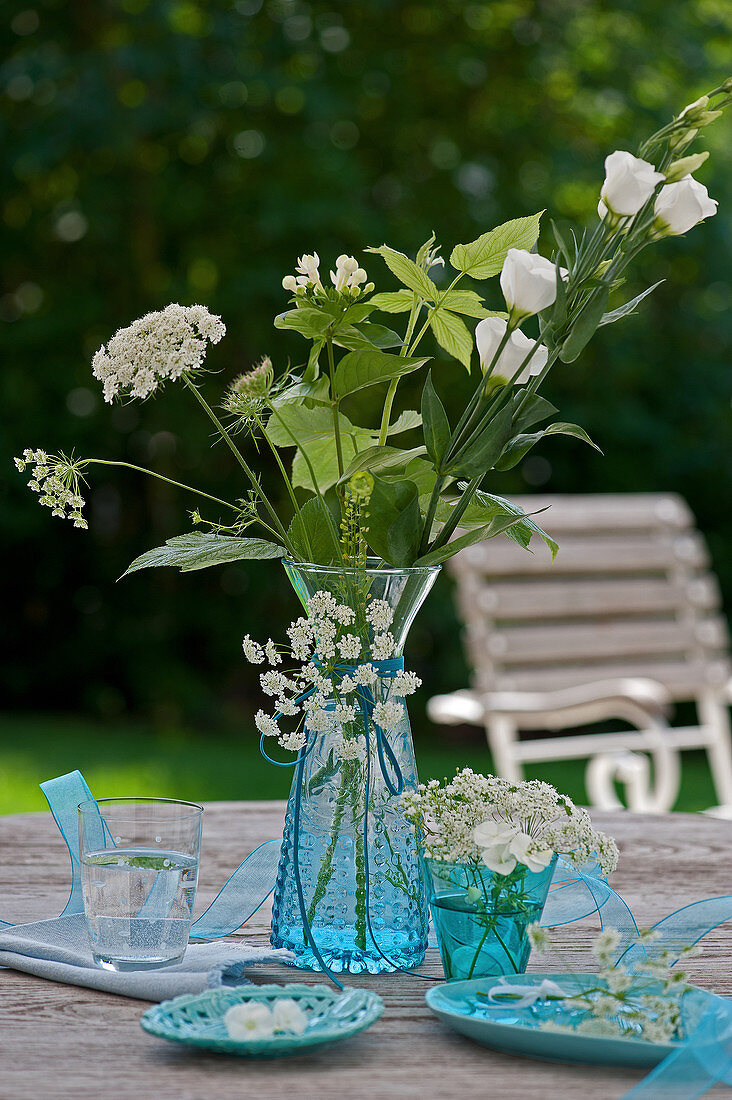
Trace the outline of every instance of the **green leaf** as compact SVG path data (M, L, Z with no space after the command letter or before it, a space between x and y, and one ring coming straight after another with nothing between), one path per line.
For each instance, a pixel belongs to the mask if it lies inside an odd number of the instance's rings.
M351 324L356 324L366 320L373 311L377 308L374 303L374 299L372 298L365 302L356 303L346 308L342 315L342 321Z
M370 300L370 304L379 310L389 313L400 313L407 312L411 309L413 301L413 292L405 289L395 292L379 293L374 295Z
M309 561L324 565L330 565L338 562L340 558L338 535L331 515L320 497L316 496L307 500L292 520L288 530L288 536L299 558L303 561Z
M534 394L524 402L518 415L512 422L513 430L522 431L547 418L558 411L553 404L538 394ZM514 395L512 404L515 408L522 399L524 393L520 391Z
M309 338L315 339L324 335L332 321L332 319L319 310L312 307L301 307L276 316L274 323L277 329L292 329Z
M480 281L489 278L501 271L509 248L531 249L538 238L542 211L534 215L509 221L482 235L470 244L457 244L451 254L450 263L456 270L461 271Z
M374 486L369 503L369 526L367 536L368 543L373 552L394 567L411 566L418 552L421 532L421 515L419 507L419 495L417 485L407 480L386 481L374 476Z
M565 261L565 266L570 267L574 261L576 254L576 243L571 225L565 222L556 222L552 219L551 224L554 237L558 247Z
M587 443L600 454L603 454L601 448L595 444L583 428L575 424L560 422L555 422L544 429L544 435L560 434L574 437Z
M319 490L323 493L338 481L339 475L337 456L332 426L330 432L312 438L301 445L294 457L292 469L292 478L294 486L316 491L308 466L303 454L304 449L313 467ZM373 444L374 436L370 431L350 425L348 433L341 434L344 466L348 465L357 453L364 450Z
M598 327L616 322L618 320L635 312L635 308L642 300L653 292L656 288L662 284L665 280L661 280L645 290L630 301L611 311L603 314L599 323Z
M465 548L503 533L521 522L520 517L508 515L501 515L496 517L487 525L474 529L417 559L416 565L424 566L440 564Z
M461 527L468 513L473 510L477 518L481 508L489 514L512 514L517 516L521 519L521 523L510 527L506 532L509 538L528 549L531 538L535 534L542 539L550 551L553 560L556 555L559 546L535 521L518 506L505 498L479 490L474 495L470 505L461 521ZM464 489L466 483L462 483L459 487Z
M438 292L436 287L425 271L412 260L402 253L395 250L386 245L378 247L369 247L365 251L381 255L392 272L403 284L422 298L431 302L435 301Z
M422 416L415 410L404 410L389 427L387 431L387 435L396 435L420 427L422 423Z
M384 349L396 347L401 347L403 343L402 337L393 330L385 326L372 322L364 322L358 325L359 330L370 340L372 345Z
M601 454L600 449L579 425L557 422L538 432L529 434L519 434L509 442L495 466L495 470L506 471L516 466L535 445L546 436L560 434L574 437L586 442Z
M204 532L193 532L168 539L164 546L157 547L136 558L130 565L123 576L145 568L163 566L178 567L183 573L233 561L253 559L272 559L284 556L286 552L282 546L255 538L244 538Z
M469 373L471 356L473 348L473 338L463 321L456 315L440 308L433 315L430 322L430 326L437 341L442 348L464 365Z
M403 473L406 467L413 459L426 453L425 446L419 446L405 450L385 445L376 444L356 454L339 480L342 484L355 473L364 470L391 470L395 472Z
M497 316L496 312L487 309L477 293L470 290L451 290L442 295L440 301L440 307L448 309L456 313L480 319L490 316ZM505 317L507 314L499 314Z
M313 383L318 379L320 371L319 364L319 357L325 344L325 338L319 337L314 340L309 353L307 365L303 375L303 382L308 383Z
M574 323L560 353L560 359L566 363L574 362L582 352L596 330L606 310L609 294L607 288L603 288L593 294L581 311Z
M311 408L299 403L289 402L280 405L279 400L275 406L275 410L269 420L266 429L268 439L277 447L288 447L324 436L333 437L334 427L332 409L323 405ZM339 414L339 423L342 433L353 427L350 422L343 414Z
M313 381L303 381L295 383L279 393L273 403L278 409L284 405L293 402L300 403L310 401L316 404L330 405L329 390L329 381L327 376L322 376Z
M427 452L435 468L439 470L443 459L448 449L451 437L451 429L445 409L434 387L432 380L432 372L429 371L423 388L421 401L422 419L424 427L424 436Z
M512 430L512 412L509 404L495 415L477 438L470 444L459 452L448 469L452 473L472 478L487 473L499 458L511 436Z
M336 368L334 383L334 397L339 401L349 394L414 371L429 361L429 357L420 358L396 356L380 351L351 351L341 359Z

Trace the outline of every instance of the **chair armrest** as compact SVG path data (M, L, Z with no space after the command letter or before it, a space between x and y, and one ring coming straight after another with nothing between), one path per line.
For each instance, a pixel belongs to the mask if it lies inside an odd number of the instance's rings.
M490 717L509 717L520 729L557 729L582 725L589 722L612 718L621 718L640 728L650 725L663 725L670 706L670 696L664 686L652 680L643 678L621 678L547 692L477 692L464 690L430 699L427 706L428 716L435 722L446 724L484 724Z

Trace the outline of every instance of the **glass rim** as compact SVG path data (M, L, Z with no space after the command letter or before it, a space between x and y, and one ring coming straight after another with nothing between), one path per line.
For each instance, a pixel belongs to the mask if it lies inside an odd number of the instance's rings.
M391 567L379 568L375 566L369 566L368 562L376 562L381 560L375 557L367 557L367 565L363 568L337 565L321 565L309 562L296 562L288 557L282 559L283 566L289 566L305 572L355 576L363 574L374 577L383 576L426 575L439 572L442 568L441 564L420 566L400 567Z
M181 814L178 819L189 817L199 817L204 811L204 807L191 801L149 796L121 796L87 800L77 805L77 811L80 817L87 813L99 812L105 808L111 809L113 804L122 808L136 806L170 806L189 807L189 812ZM134 814L134 819L139 820L145 816L144 814ZM128 820L133 820L132 814ZM124 815L120 820L125 820Z

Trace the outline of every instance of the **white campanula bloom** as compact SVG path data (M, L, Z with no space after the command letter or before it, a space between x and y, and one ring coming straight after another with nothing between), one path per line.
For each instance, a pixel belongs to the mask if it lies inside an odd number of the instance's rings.
M202 366L209 343L217 344L227 331L220 317L210 314L206 307L199 305L188 307L173 302L163 310L149 313L118 332L95 353L92 364L93 375L103 383L104 399L110 403L118 396L126 395L144 399L151 395L162 382L193 374Z
M344 254L338 257L336 261L336 272L330 271L331 280L335 288L339 293L347 289L357 289L367 282L368 277L366 272L359 264L355 258Z
M320 260L317 253L305 254L299 257L296 269L298 274L297 285L302 286L306 286L310 284L316 288L321 290L323 289L319 271Z
M247 634L242 641L242 646L245 657L250 663L257 664L263 663L265 659L265 653L261 645L255 641Z
M554 263L542 256L522 249L512 248L508 250L500 276L500 285L510 313L515 318L524 317L538 313L552 305L556 299L557 291L557 270ZM567 269L560 269L561 278L566 279L568 274Z
M229 1036L234 1040L266 1038L274 1034L275 1028L275 1023L272 1012L267 1005L256 1002L246 1002L233 1005L225 1012L223 1019Z
M605 159L605 178L601 191L602 208L598 208L601 218L603 208L617 217L626 217L636 215L650 198L658 185L664 181L664 175L656 171L654 165L625 151L615 151Z
M655 222L661 232L675 235L684 234L705 219L717 214L718 201L710 198L706 187L694 179L690 174L678 181L668 184L661 189L654 204Z
M492 377L500 377L515 384L525 384L533 376L540 374L546 365L548 358L548 349L541 343L534 348L535 342L518 329L511 332L502 349L495 365L491 366L507 331L507 320L491 316L480 321L476 327L475 336L481 367L485 374L490 368Z
M402 670L393 678L393 688L395 693L400 697L405 697L414 693L421 686L422 681L415 673Z
M300 1035L305 1031L308 1025L308 1017L296 1000L289 998L278 998L273 1002L272 1013L275 1031L282 1032L288 1032Z

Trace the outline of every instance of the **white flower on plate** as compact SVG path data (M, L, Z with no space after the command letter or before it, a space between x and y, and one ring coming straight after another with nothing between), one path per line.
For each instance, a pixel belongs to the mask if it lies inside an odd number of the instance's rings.
M277 998L274 1002L272 1010L274 1029L278 1031L290 1032L299 1035L303 1034L308 1025L307 1015L295 1000L291 998Z
M658 184L663 182L665 176L661 173L657 172L654 165L625 151L614 151L605 160L605 178L601 191L601 204L598 208L599 216L604 217L608 211L617 217L628 217L637 214L644 205L651 197Z
M716 214L718 205L717 201L710 198L706 187L694 179L690 174L678 181L668 184L662 188L654 203L654 209L656 224L661 231L673 235L679 235L687 232L700 222Z
M273 1035L275 1028L275 1022L272 1011L264 1004L250 1001L232 1005L226 1012L223 1018L229 1037L236 1040L267 1038Z
M500 276L500 285L510 312L516 318L529 316L540 312L554 303L557 292L557 270L554 263L542 256L522 249L512 248L508 250ZM567 269L560 269L561 278L566 279L568 274Z
M525 384L531 377L540 374L548 361L548 349L539 343L534 350L535 341L517 329L512 331L491 371L492 377L499 377L516 384ZM507 320L490 316L480 321L474 330L481 367L484 373L489 369L507 330Z

